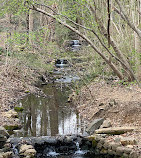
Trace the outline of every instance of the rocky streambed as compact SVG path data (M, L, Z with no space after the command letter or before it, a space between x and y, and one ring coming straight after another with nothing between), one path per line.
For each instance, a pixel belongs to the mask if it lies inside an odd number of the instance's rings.
M50 136L32 137L20 137L9 138L8 140L9 135L5 129L1 127L0 126L0 131L1 135L0 140L0 148L2 148L0 152L0 158L13 158L11 157L17 158L21 157L30 158L34 157L39 158L43 157L45 158L49 157L64 158L115 158L121 158L125 157L130 158L138 158L141 156L140 155L132 149L133 145L136 144L136 140L134 139L122 137L114 137L111 135L116 135L122 133L129 132L136 129L130 127L112 128L107 128L105 129L103 128L95 130L94 134L89 136L75 135ZM93 128L98 127L99 121L100 120L95 120L95 124L94 125L90 127ZM111 138L109 137L112 136Z
M38 96L29 95L19 102L19 105L23 107L22 112L18 116L21 121L22 129L18 130L14 128L11 130L15 133L9 139L9 135L6 130L2 126L0 129L0 158L21 157L27 157L25 158L36 157L38 158L43 157L74 158L110 158L117 157L121 158L125 157L134 158L140 158L140 151L136 151L135 148L137 141L133 138L125 137L124 133L129 133L137 129L133 127L118 127L120 128L111 127L111 123L107 120L103 118L94 119L89 125L84 122L79 115L75 109L71 104L71 97L68 99L69 94L71 93L70 88L71 82L80 79L72 74L68 75L66 71L61 71L55 71L56 76L52 83L44 86L43 90L46 95L42 97ZM8 116L17 118L17 114L13 110L8 113ZM10 131L8 127L6 127L8 131Z

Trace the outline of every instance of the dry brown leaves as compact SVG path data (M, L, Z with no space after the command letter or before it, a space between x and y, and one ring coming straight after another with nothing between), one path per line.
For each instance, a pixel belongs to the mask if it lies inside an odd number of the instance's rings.
M18 99L19 99L25 95L27 91L29 92L33 92L35 91L35 87L31 85L36 80L32 76L34 72L34 71L23 65L20 68L20 65L16 59L15 60L11 59L13 60L8 59L8 61L5 60L6 62L0 65L0 125L7 124L11 123L11 124L15 122L15 120L10 120L2 115L2 112L6 111L12 108Z
M136 137L136 138L139 142L140 148L141 146L141 139L140 141L141 135L141 90L137 85L125 86L117 84L108 84L104 81L99 81L101 82L97 82L91 83L88 87L83 87L79 96L78 95L76 101L75 101L79 112L82 117L89 122L94 119L96 118L100 118L102 117L106 119L107 118L111 120L112 126L137 126L138 130L131 133L130 134L131 136ZM88 88L89 88L93 96L93 99L90 95Z

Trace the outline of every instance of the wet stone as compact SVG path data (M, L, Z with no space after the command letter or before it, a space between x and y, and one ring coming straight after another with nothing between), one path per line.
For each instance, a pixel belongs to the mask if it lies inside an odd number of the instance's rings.
M66 137L64 141L68 143L71 143L73 140L71 137L67 136Z
M31 138L33 146L35 144L36 144L40 145L45 143L48 144L57 144L58 140L54 137L50 137L46 136L44 137L36 137L38 138L35 137Z

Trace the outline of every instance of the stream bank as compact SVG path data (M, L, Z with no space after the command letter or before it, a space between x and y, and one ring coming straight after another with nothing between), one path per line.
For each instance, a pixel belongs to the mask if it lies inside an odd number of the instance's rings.
M139 128L134 129L130 131L124 132L123 133L119 135L119 133L115 135L114 133L105 133L105 129L109 130L110 132L111 132L113 124L112 120L108 125L104 124L102 126L104 127L99 130L103 130L104 132L97 130L96 130L94 135L92 131L92 135L90 137L86 137L77 135L72 138L74 139L69 139L73 137L71 136L59 136L52 138L54 137L40 137L32 138L34 137L24 138L19 138L9 139L10 143L5 145L9 147L14 145L15 150L19 153L21 149L24 150L21 154L29 154L29 157L31 157L38 153L39 157L39 158L43 156L41 151L45 151L46 156L49 157L55 156L59 157L60 156L64 158L85 157L90 157L95 155L96 158L114 158L112 157L119 158L123 157L132 158L140 158L140 151L139 140L137 139L132 139L134 138L138 138L134 136L139 136ZM74 156L75 153L80 152L84 152L85 150L81 144L80 138L82 138L88 142L83 144L88 144L88 148L94 152L90 153L93 155L82 154L76 155ZM72 140L72 149L74 150L69 150L66 144L66 137L68 141ZM84 92L85 96L81 96L85 102L85 98L88 94L87 102L90 95L84 89L83 93L80 94L82 95ZM59 154L58 150L61 150L59 149L54 148L52 147L56 145L55 144L61 145L62 149ZM76 101L79 101L75 98L80 96L74 93L72 93L76 96L70 99L73 101L73 105ZM97 113L96 114L97 117L92 117L92 120L101 116L100 114L101 110ZM66 150L69 151L67 155L63 156L61 152ZM79 142L80 151L78 150L76 142ZM46 144L49 140L52 145ZM91 120L86 119L88 124ZM104 101L103 104L98 104L101 106L100 107L104 105ZM14 157L13 154L8 152L8 154L12 154L11 156ZM115 106L115 103L113 102L113 106ZM110 107L112 103L112 102L110 102ZM106 118L104 115L104 119L106 120ZM59 143L61 139L62 143ZM108 126L112 127L109 129ZM41 148L44 146L46 148ZM55 149L58 151L56 153ZM108 122L111 119L109 118ZM33 142L36 140L36 143ZM25 148L22 147L26 147L26 151ZM54 155L49 155L52 154Z
M16 135L13 136L19 136L9 140L5 146L12 147L13 149L12 156L10 152L9 157L21 156L26 157L34 157L36 154L36 157L65 157L63 158L71 157L82 158L89 157L89 158L94 156L94 154L96 158L102 157L98 154L98 155L91 150L92 146L92 142L82 136L77 135L81 133L83 135L85 130L81 120L76 112L74 111L73 106L68 103L68 97L71 92L70 89L72 81L78 80L79 78L73 74L67 74L71 71L68 69L59 69L62 71L57 72L55 71L56 76L53 82L43 86L42 90L46 95L46 97L37 96L29 95L22 100L18 103L23 107L23 113L19 114L19 118L22 122L22 130L19 131L15 130ZM59 135L56 137L48 137L46 135L52 136ZM46 137L37 137L38 136L45 136ZM62 136L68 134L68 136ZM24 137L28 135L28 138ZM1 157L4 157L3 153ZM33 138L32 136L37 136ZM77 134L76 136L73 134Z
M93 83L85 88L81 91L80 95L76 95L75 91L73 93L76 97L72 103L76 106L78 111L81 115L87 122L87 124L91 122L93 119L98 118L104 117L104 119L105 119L109 118L113 127L117 125L120 126L126 125L130 126L132 125L137 126L139 127L138 129L133 131L134 132L128 132L125 134L119 135L125 137L132 136L130 137L135 137L136 139L137 144L128 144L133 150L131 151L138 151L133 153L139 153L140 155L140 90L138 87L134 86L129 88L121 87L118 85L111 84L113 85L108 84L103 81L99 81L94 84ZM109 149L109 153L108 152L108 150L103 149L105 143L105 139L103 143L99 143L99 151L104 151L100 153L106 155L108 154L107 153L112 155L114 154L111 151L111 144ZM61 83L63 81L69 81L68 78L61 78L57 80ZM106 140L108 139L108 142L113 142L109 140L113 140L113 136L107 136L106 134ZM14 117L14 121L17 121L15 113L13 116ZM121 138L118 136L115 137L117 141ZM123 152L121 149L119 152L123 156ZM136 113L131 113L132 115L129 113L133 111L132 110ZM120 115L121 111L124 116ZM25 94L29 94L28 90ZM137 154L133 157L137 158ZM124 157L125 156L127 156L127 152L126 155L124 153ZM94 94L92 98L91 94L93 94ZM72 99L69 99L69 103ZM102 136L105 136L105 135L102 134ZM126 97L124 96L126 93ZM62 85L61 88L63 89ZM103 137L102 139L99 140L103 140ZM118 118L118 123L117 121Z
M125 147L128 147L134 154L129 157L133 158L137 158L141 156L141 120L141 89L136 85L135 84L131 85L125 85L119 84L117 80L111 80L106 81L96 77L95 81L81 89L78 95L74 92L72 96L71 94L69 99L73 102L81 116L86 122L86 123L90 123L94 120L100 118L104 118L105 122L104 128L127 127L134 127L134 130L129 132L114 135L109 133L109 134L103 132L103 136L106 135L106 144L108 142L107 141L113 143L113 147L116 142L120 143L121 147L121 149ZM100 145L99 149L101 149L105 152L107 152L107 146L105 151L104 145ZM121 140L122 142L123 138L125 138L126 142L123 146L121 142ZM129 156L125 155L123 156L127 157Z

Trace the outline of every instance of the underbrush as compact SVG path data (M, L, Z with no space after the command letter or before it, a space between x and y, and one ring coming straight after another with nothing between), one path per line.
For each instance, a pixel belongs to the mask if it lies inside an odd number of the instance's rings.
M0 57L0 90L1 88L0 98L1 110L5 108L6 106L6 109L9 109L12 103L19 99L27 93L34 93L39 89L35 87L35 83L39 80L39 77L48 71L51 71L54 67L53 57L46 52L45 53L41 53L36 51L32 51L27 49L20 51L12 51L4 50L2 49Z
M99 78L100 79L110 78L111 76L115 77L113 73L111 71L108 65L93 51L91 47L86 47L82 49L79 54L79 57L75 56L73 56L73 60L77 61L74 66L74 71L76 71L76 73L81 79L81 81L75 83L73 87L77 94L80 93L82 87L87 85Z

